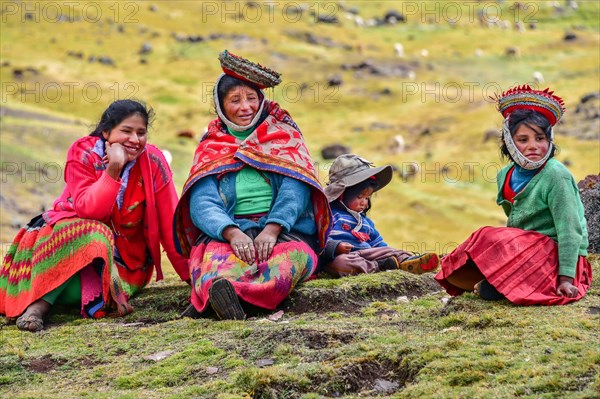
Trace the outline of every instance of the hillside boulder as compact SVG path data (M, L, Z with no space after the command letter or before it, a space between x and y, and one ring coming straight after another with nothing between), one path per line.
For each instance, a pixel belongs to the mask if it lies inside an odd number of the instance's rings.
M331 160L336 158L341 155L350 153L351 149L347 146L340 144L334 144L322 148L321 153L323 160Z
M145 42L141 47L138 53L142 55L151 53L153 50L151 43Z
M588 251L596 254L600 253L600 175L589 175L579 182L578 185L582 202L584 206L584 211L587 222L587 226L589 238L589 246Z
M406 22L405 18L403 14L395 10L390 10L384 15L384 19L385 23L393 25L399 22Z
M497 141L500 137L500 132L496 129L487 129L483 134L483 141L484 143L490 141L490 140L494 141Z
M599 134L600 130L600 92L591 92L581 97L576 107L570 112L566 113L557 129L557 133L567 136L574 137L580 140L585 140L596 141L600 138Z
M193 139L195 136L195 132L189 129L185 129L183 130L179 130L181 131L177 132L177 136L181 138Z

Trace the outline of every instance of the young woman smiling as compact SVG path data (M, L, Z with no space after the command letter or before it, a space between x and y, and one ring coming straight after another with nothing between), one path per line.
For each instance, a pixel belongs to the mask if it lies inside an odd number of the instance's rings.
M104 112L95 130L89 135L74 142L68 152L64 176L66 185L62 195L54 203L53 208L34 218L20 230L8 251L0 270L0 313L10 318L18 317L17 328L36 332L44 327L44 319L54 304L79 306L84 317L101 317L109 313L124 315L133 311L127 300L148 283L156 269L157 279L162 279L160 243L182 280L189 280L188 261L176 253L173 241L172 219L178 198L172 181L172 173L160 150L147 143L148 136L147 129L154 113L136 100L120 100L111 104Z

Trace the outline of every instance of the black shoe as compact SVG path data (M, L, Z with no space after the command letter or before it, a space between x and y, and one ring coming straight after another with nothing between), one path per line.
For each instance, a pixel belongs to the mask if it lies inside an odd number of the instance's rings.
M485 279L481 283L479 289L479 294L482 299L487 300L493 301L500 300L506 298L498 290Z
M191 304L180 314L180 318L189 317L195 319L197 319L201 317L201 313L196 310L193 304Z
M394 256L390 256L390 257L383 259L378 260L377 262L380 271L393 270L395 270L399 268L399 264L397 258Z
M209 302L219 318L223 320L243 320L246 316L240 303L239 299L231 282L223 278L216 278L213 282L209 290Z

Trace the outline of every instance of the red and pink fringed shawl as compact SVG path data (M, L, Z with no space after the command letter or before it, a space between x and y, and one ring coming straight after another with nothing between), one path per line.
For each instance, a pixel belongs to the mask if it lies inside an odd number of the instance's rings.
M189 210L189 190L198 180L210 175L218 175L238 170L247 165L259 170L276 173L296 179L307 184L312 188L311 194L320 247L323 247L329 232L331 220L331 210L317 176L313 162L300 131L287 111L274 102L268 102L265 107L268 112L267 118L243 141L229 134L220 119L215 119L209 124L207 132L196 150L190 174L184 186L183 192L175 213L174 223L176 238L176 244L182 255L189 257L191 248L200 232L192 223Z

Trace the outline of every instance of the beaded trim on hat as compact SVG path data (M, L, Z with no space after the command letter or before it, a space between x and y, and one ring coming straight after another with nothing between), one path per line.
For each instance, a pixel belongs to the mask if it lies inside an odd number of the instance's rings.
M544 90L534 90L528 85L522 86L517 86L503 93L495 98L497 102L497 108L505 118L516 109L530 109L538 112L545 116L553 127L559 121L566 110L564 106L564 101L547 88Z
M223 71L227 74L252 83L262 89L277 86L281 81L280 74L275 71L228 52L228 50L225 50L219 54L219 58Z

